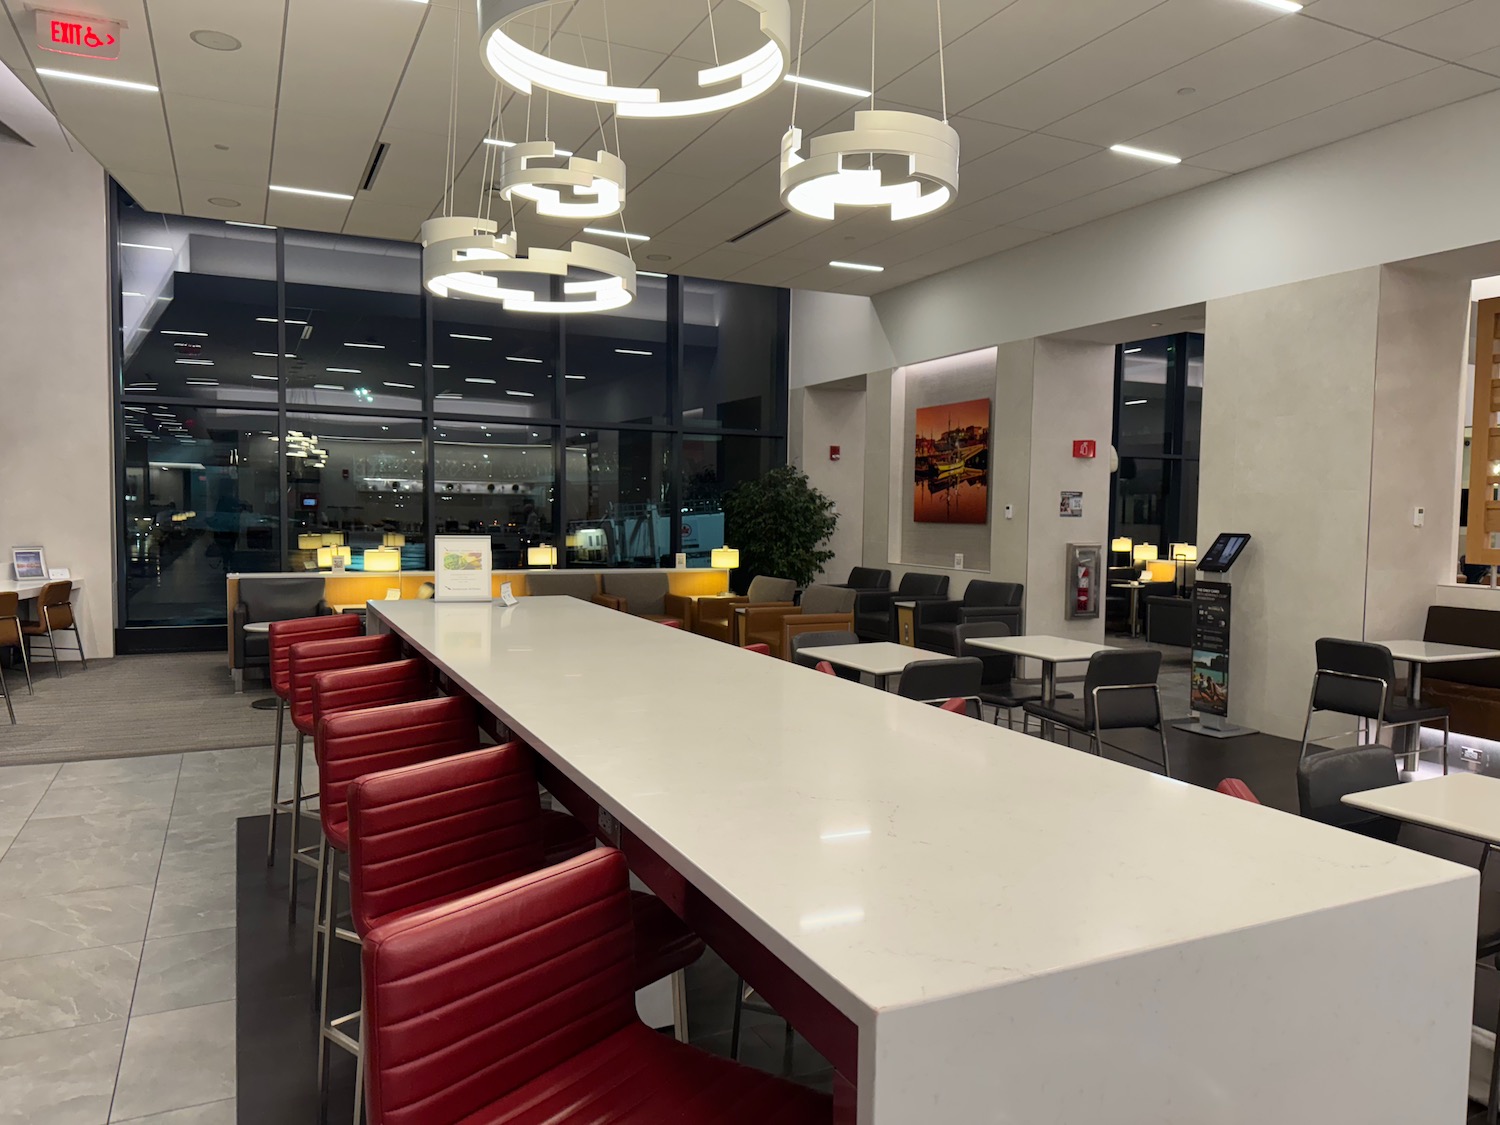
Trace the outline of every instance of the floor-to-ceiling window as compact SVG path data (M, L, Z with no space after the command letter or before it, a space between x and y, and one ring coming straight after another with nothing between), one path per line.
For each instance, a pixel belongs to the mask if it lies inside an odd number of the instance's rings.
M1196 543L1203 374L1203 335L1186 333L1123 344L1117 350L1116 400L1114 442L1120 465L1114 477L1110 535L1157 546L1161 558L1167 560L1172 543Z
M723 541L722 495L784 460L789 297L784 289L645 274L635 303L611 313L570 317L516 315L482 302L432 299L420 286L420 250L408 244L149 213L117 191L118 454L121 549L120 644L128 652L133 630L223 625L226 574L316 568L316 545L329 536L349 547L356 569L366 548L403 541L403 568L426 568L433 534L488 534L497 566L522 566L528 545L554 544L561 566L668 566L679 551L700 567Z

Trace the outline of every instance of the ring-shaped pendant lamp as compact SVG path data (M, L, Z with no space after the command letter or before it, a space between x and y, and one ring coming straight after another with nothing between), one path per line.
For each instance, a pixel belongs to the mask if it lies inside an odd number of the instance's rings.
M585 100L610 104L620 118L673 118L715 113L755 100L776 86L785 72L790 51L790 6L788 0L736 0L759 14L760 28L768 42L740 59L698 70L698 83L705 91L735 83L727 89L693 98L664 101L660 89L611 85L607 71L565 63L529 49L506 33L506 26L520 15L572 0L479 0L482 58L493 75L519 91L530 94L534 87Z
M802 131L794 126L783 136L780 181L783 206L816 219L834 220L837 207L888 207L892 221L932 214L948 205L958 193L959 135L947 123L918 113L884 110L856 111L854 129L812 138L808 157L801 156ZM846 167L846 162L873 154L908 158L907 178L887 184L879 167Z
M602 219L620 214L626 205L626 166L618 156L601 149L594 159L572 156L564 167L533 165L536 161L556 159L558 155L554 142L545 140L519 143L503 152L498 194L507 202L520 198L533 203L537 214L544 217L568 219Z
M637 289L636 266L627 255L588 243L572 242L566 251L536 247L524 256L518 252L515 231L496 238L497 222L469 217L447 217L426 220L421 229L424 286L437 296L499 301L507 311L564 314L606 311L623 307L633 302ZM519 275L564 277L563 300L540 299L528 288L507 287L507 277ZM603 275L591 280L566 281L573 269Z

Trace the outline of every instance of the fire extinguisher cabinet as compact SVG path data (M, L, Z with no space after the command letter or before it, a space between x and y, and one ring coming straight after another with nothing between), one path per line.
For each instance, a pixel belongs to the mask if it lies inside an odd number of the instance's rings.
M1066 618L1071 619L1096 618L1100 616L1101 597L1100 590L1104 579L1102 546L1098 544L1068 544L1066 550Z

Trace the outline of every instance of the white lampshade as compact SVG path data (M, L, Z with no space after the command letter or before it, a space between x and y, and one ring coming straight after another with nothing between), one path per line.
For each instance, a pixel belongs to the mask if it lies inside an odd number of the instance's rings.
M1111 547L1111 552L1130 553L1133 547L1133 541L1127 537L1119 537L1112 540Z
M367 549L363 553L363 566L366 572L399 572L401 568L401 552L397 549L388 547Z
M385 533L383 537L383 546L387 548L398 548L406 545L406 541L405 535L400 533Z
M345 535L341 532L326 532L321 535L321 545L326 546L342 546L345 542Z
M730 547L714 548L711 553L711 567L715 569L733 570L738 568L740 562L738 549Z
M323 539L322 535L314 533L315 534L299 534L298 539L298 548L302 550L316 550L323 545Z
M557 554L555 546L550 545L529 546L527 556L529 566L550 567L555 566L557 561Z
M318 567L326 569L334 568L336 558L340 559L344 566L352 565L352 549L345 546L335 545L319 547L317 553Z
M1133 545L1133 560L1138 563L1156 561L1159 554L1157 546L1153 544L1141 543Z
M1172 560L1196 563L1198 557L1196 545L1185 543L1175 543L1170 545L1170 556Z

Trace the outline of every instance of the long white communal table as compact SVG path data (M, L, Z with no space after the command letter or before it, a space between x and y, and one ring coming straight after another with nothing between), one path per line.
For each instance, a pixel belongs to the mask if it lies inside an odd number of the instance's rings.
M7 579L0 579L0 593L16 592L22 602L36 598L52 579L27 579L23 580ZM70 579L75 590L82 588L84 584L83 580L77 576Z
M372 601L370 627L393 630L479 705L535 747L542 781L570 809L623 848L637 874L689 922L838 1068L839 1122L887 1125L1110 1121L1116 1125L1316 1125L1339 1121L1394 1125L1464 1119L1478 878L1475 871L1180 783L571 598L525 598L517 605Z

